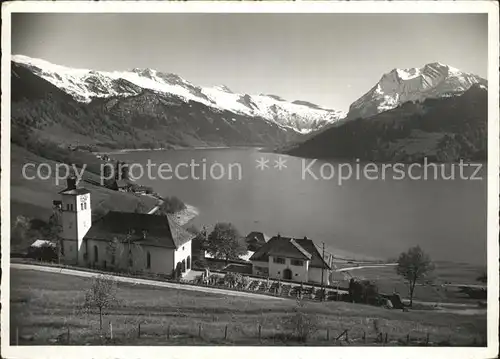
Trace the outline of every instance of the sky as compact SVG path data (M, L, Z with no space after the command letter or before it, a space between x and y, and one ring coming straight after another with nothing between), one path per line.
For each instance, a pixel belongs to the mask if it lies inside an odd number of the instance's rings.
M205 86L226 85L234 92L254 94L264 93L277 95L288 100L306 100L325 107L347 111L350 104L372 88L384 74L395 68L421 67L427 63L440 62L487 78L487 15L483 14L157 14L100 14L34 13L30 14L12 14L12 54L20 54L43 59L56 64L77 68L112 71L129 70L135 68L149 68L177 74L196 85Z

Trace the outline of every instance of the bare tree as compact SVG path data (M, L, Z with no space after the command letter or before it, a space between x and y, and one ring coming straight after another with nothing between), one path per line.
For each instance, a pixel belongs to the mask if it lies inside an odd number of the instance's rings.
M100 328L102 331L102 316L105 309L109 308L118 302L116 295L116 289L115 282L109 277L102 275L100 275L93 280L92 287L87 290L85 297L85 308L90 311L93 309L97 309L99 312Z
M416 283L422 281L434 268L429 256L418 246L411 248L406 252L401 253L397 262L396 273L408 281L410 300L410 307L412 307L413 296Z

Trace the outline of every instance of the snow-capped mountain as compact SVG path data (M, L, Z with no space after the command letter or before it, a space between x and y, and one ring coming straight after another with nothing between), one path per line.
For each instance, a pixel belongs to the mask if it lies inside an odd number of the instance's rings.
M402 104L409 101L420 102L428 98L437 98L458 95L463 93L476 83L487 87L487 81L479 76L461 71L457 69L447 65L437 62L424 65L422 68L395 69L383 75L378 83L369 91L355 102L351 104L347 117L349 119L362 118L366 118L388 110L393 109Z
M164 94L176 96L187 102L192 101L200 103L220 111L230 111L237 114L255 117L260 117L281 127L290 128L301 133L308 133L346 117L344 112L328 109L303 101L288 102L275 95L254 95L234 93L227 86L201 87L193 84L175 74L162 72L151 69L140 69L136 68L130 71L118 72L95 71L87 69L76 69L53 64L44 60L32 58L21 55L13 55L12 61L30 69L33 73L51 83L70 95L78 101L88 103L94 98L121 97L126 97L138 95L145 89Z

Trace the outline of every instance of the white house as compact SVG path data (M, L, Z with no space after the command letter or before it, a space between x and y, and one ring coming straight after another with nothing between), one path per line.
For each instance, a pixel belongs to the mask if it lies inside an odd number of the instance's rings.
M297 239L279 236L272 237L272 238L258 250L254 253L250 259L252 266L252 274L256 275L267 276L270 278L281 279L301 282L322 283L329 286L329 275L331 271L331 256L324 258L312 240L307 238Z
M85 266L130 270L134 272L145 272L170 275L177 269L181 274L187 273L191 268L191 244L194 236L185 230L171 217L146 214L111 211L94 223L91 220L90 191L76 187L75 179L68 179L68 187L59 193L62 195L62 229L61 260L67 263Z

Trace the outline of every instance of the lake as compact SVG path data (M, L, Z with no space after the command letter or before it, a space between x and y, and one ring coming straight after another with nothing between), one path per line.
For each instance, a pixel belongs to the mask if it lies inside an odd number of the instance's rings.
M388 169L368 170L368 176L362 176L367 164L318 161L248 149L198 149L163 151L143 151L112 154L112 158L143 165L145 173L138 181L144 185L151 186L161 195L178 197L185 202L196 207L201 213L191 222L197 226L212 225L218 222L232 222L244 236L251 231L260 231L270 236L279 234L287 236L312 238L319 246L323 241L329 251L339 256L350 256L387 259L396 257L411 246L419 245L435 260L462 262L481 265L486 264L487 213L486 170L485 165L475 177L482 176L483 180L470 180L475 168L465 167L461 175L456 164L455 179L434 178L434 168L427 171L427 179L415 179L425 174L423 168ZM350 164L353 176L339 183L340 165L346 175ZM255 168L261 158L268 161L263 169ZM152 177L148 179L146 165L149 159ZM163 179L159 178L158 166L163 163ZM452 165L446 164L445 175L450 176ZM132 174L139 177L140 172L137 165ZM277 168L280 156L284 166ZM356 168L360 169L360 175L356 175ZM194 168L189 167L193 160Z

